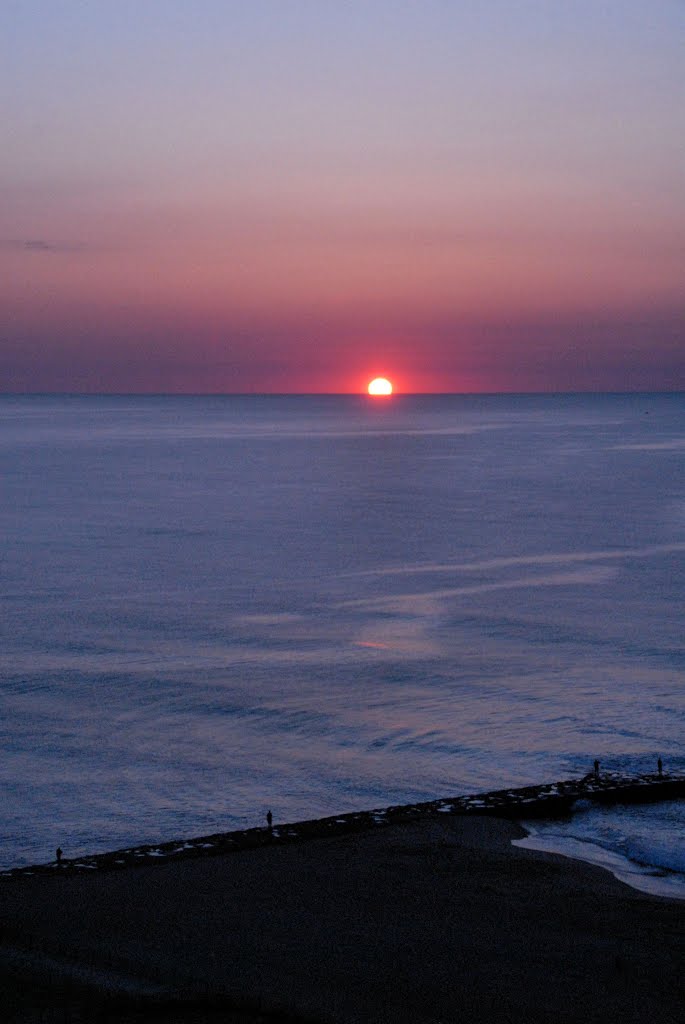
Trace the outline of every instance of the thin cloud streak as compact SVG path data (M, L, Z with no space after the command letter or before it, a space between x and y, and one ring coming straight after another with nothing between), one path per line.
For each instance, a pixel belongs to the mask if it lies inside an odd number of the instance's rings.
M0 240L0 247L5 250L38 253L48 253L52 254L80 252L90 248L85 243L65 241L51 241L39 238L29 238L25 239L6 239Z

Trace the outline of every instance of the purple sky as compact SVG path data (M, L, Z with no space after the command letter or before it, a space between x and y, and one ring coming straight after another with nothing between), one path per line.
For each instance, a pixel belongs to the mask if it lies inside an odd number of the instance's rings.
M3 98L0 227L0 391L334 392L363 390L371 376L386 375L403 391L620 390L685 389L684 289L685 279L685 4L671 0L487 0L482 4L425 0L250 0L99 0L5 0L0 17L0 94Z

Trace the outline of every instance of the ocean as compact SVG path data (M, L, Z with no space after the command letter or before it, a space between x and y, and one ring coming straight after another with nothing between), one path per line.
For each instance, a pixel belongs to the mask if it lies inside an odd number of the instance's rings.
M660 755L666 771L685 772L685 645L685 394L369 397L365 396L0 396L1 531L0 624L1 787L0 866L50 861L58 844L67 856L263 824L267 810L283 821L574 777L589 771L596 757L608 771L653 771ZM685 883L685 811L677 804L587 811L547 827L557 847L576 842L659 869L671 884Z

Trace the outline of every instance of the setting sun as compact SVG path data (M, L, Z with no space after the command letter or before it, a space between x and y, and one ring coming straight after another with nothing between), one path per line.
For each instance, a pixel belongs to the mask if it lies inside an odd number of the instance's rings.
M391 395L393 391L393 387L390 381L385 378L380 377L372 380L368 385L368 394L372 396L386 396Z

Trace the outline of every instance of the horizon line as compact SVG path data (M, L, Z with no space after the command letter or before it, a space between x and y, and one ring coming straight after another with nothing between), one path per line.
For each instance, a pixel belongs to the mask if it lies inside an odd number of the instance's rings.
M379 401L392 402L393 398L412 397L468 397L589 395L676 395L685 394L685 387L650 389L559 389L537 390L459 391L394 391L389 395L372 396L365 391L283 391L163 391L45 390L27 391L0 390L0 398L11 397L171 397L175 398L214 397L329 397L333 398L358 397Z

